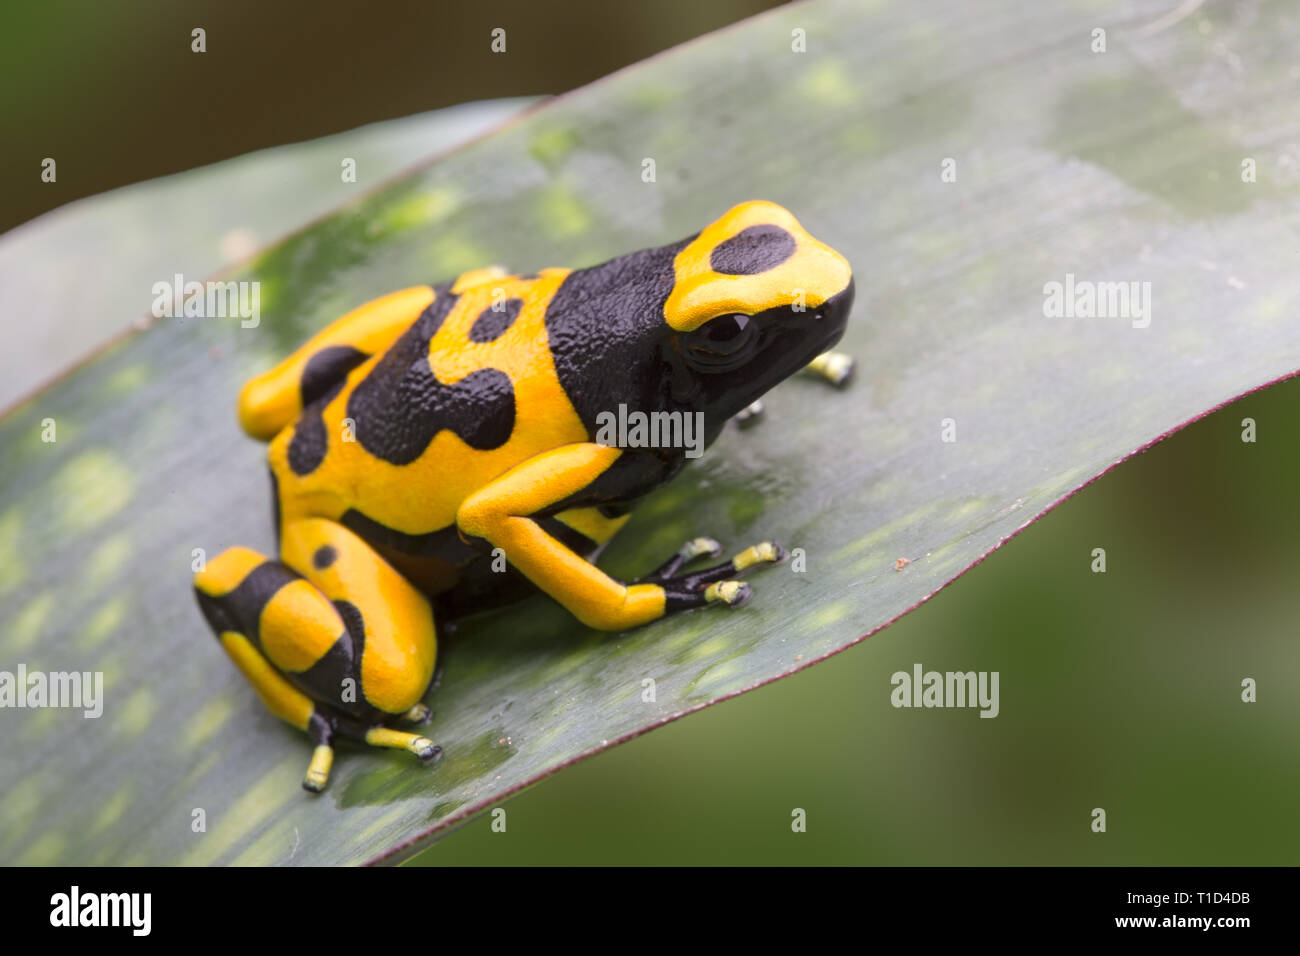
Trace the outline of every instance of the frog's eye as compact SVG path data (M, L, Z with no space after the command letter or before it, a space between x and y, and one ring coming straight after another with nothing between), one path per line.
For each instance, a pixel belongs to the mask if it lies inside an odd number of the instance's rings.
M714 356L732 356L749 344L753 337L755 326L750 316L742 314L730 314L713 319L696 331L691 340L691 348L698 353Z

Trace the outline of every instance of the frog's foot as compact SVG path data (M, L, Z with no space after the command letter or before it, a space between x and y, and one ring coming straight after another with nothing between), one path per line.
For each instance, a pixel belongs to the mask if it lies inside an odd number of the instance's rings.
M418 757L422 763L430 763L438 759L442 753L442 748L426 737L385 727L381 726L370 728L364 735L365 742L373 746L396 749L404 749Z
M688 561L704 555L715 556L721 551L713 539L701 538L689 542L671 559L647 579L659 584L665 591L667 609L671 612L720 602L732 607L738 607L747 602L752 595L752 589L746 582L733 579L741 572L757 565L778 563L785 558L785 550L777 542L766 541L745 549L726 563L688 574L676 574L677 570Z
M637 583L673 584L693 589L728 578L754 565L780 563L786 556L785 550L775 541L765 541L745 549L726 563L689 574L678 574L680 568L700 557L717 557L722 551L721 545L715 540L704 536L687 542L666 562L653 572L639 579Z
M425 703L418 703L413 706L404 714L399 718L404 722L416 725L422 725L426 724L431 720L433 712Z

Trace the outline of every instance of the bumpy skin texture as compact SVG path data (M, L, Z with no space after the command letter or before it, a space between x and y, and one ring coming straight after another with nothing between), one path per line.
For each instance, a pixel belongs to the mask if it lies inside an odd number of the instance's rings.
M718 547L698 538L639 584L614 581L591 562L625 521L636 500L674 475L687 461L682 447L613 447L599 443L601 416L618 412L703 414L705 445L764 392L829 350L842 334L854 294L850 267L843 257L808 234L788 211L770 202L741 203L693 237L580 270L553 268L523 277L483 268L445 284L397 291L341 317L273 369L246 383L239 400L240 422L250 435L267 441L280 551L278 562L241 547L223 552L194 578L200 607L222 644L273 713L310 734L317 746L304 786L319 791L328 779L334 736L342 735L434 759L440 750L423 736L386 727L395 717L420 722L436 658L435 608L460 613L541 589L590 626L617 631L707 603L740 604L750 590L733 576L749 565L780 560L780 548L765 542L712 569L680 575L681 565ZM506 557L509 573L495 573L493 554Z

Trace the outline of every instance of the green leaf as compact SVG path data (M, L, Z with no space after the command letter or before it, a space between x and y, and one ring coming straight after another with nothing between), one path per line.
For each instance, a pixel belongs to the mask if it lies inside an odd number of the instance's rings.
M0 659L40 670L103 670L106 702L98 721L60 710L6 711L0 743L0 859L31 862L329 863L403 859L454 824L580 757L832 655L907 612L1091 478L1207 410L1300 369L1293 248L1300 194L1288 121L1295 100L1288 56L1300 26L1275 2L1249 20L1213 8L1176 21L1156 2L1107 7L929 1L898 11L819 1L785 8L680 48L565 97L297 234L231 277L261 281L261 326L212 319L160 320L15 410L0 427L3 476L0 529ZM857 383L842 393L800 377L772 392L759 427L729 431L707 456L645 502L601 563L615 574L634 576L694 534L710 534L733 548L771 536L806 553L806 573L787 565L754 574L755 599L741 611L698 611L617 636L589 632L543 598L464 623L448 642L430 733L446 750L442 764L425 769L400 752L341 751L329 791L315 799L300 791L307 741L266 714L207 633L189 595L191 549L273 548L261 450L238 433L231 408L238 386L341 312L388 290L498 261L520 270L591 262L689 235L736 201L777 200L854 263L860 297L843 346L861 360ZM1044 287L1067 279L1151 283L1151 320L1046 317ZM1093 29L1107 29L1107 52L1091 51ZM791 52L792 30L806 30L807 53ZM58 442L41 442L43 419L56 420ZM956 182L941 181L944 158L956 159ZM1246 158L1257 161L1258 182L1241 181ZM642 182L643 159L655 159L657 182ZM195 809L206 811L207 832L191 831Z

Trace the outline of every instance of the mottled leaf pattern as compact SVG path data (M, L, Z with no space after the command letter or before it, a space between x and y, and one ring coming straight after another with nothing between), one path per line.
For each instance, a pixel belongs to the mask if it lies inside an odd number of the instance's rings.
M1277 1L1240 20L1227 5L1159 23L1169 4L912 3L905 7L820 1L790 6L680 48L566 97L296 234L234 277L261 281L263 324L251 331L225 320L160 320L17 409L0 426L0 665L105 672L106 713L95 722L56 709L0 713L0 860L34 862L329 863L405 857L444 829L572 760L838 651L917 605L1055 502L1135 450L1215 405L1300 368L1295 251L1300 191L1294 144L1296 22ZM619 636L588 632L543 599L469 622L449 642L430 732L446 749L442 765L424 769L403 753L344 751L322 798L301 793L307 741L263 712L207 633L189 594L191 549L272 545L262 452L237 431L232 404L239 385L342 311L391 289L499 261L519 270L586 263L686 236L735 202L755 197L782 202L855 265L859 301L844 345L861 360L857 383L843 393L802 377L772 392L760 426L728 433L706 457L648 501L607 554L614 573L633 574L699 533L736 547L771 536L805 552L805 573L786 565L754 574L755 598L744 610L696 612ZM1066 279L1151 283L1151 321L1045 317L1044 285ZM41 443L40 421L57 420L58 443ZM1091 51L1093 29L1107 29L1107 53ZM1258 182L1241 182L1243 159L1256 159ZM1214 21L1217 47L1196 29L1201 17ZM191 832L193 809L206 810L207 833ZM794 29L806 30L807 53L791 52ZM642 182L643 159L655 159L656 183ZM643 679L655 680L655 702L642 701Z

